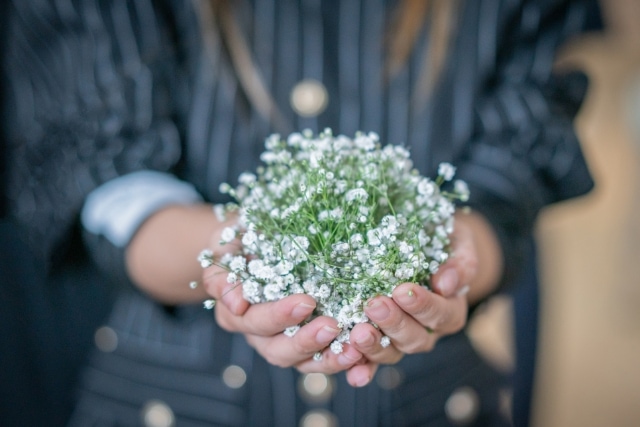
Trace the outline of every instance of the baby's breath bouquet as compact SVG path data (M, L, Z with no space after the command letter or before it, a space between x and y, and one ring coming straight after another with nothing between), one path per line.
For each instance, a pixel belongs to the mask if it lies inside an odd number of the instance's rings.
M295 293L305 293L317 300L317 307L309 320L317 316L329 316L337 319L342 332L331 345L333 353L340 353L350 331L356 324L369 321L363 310L368 299L378 295L390 295L398 284L410 281L429 287L431 276L450 255L450 235L453 230L454 200L468 200L468 188L463 181L454 181L451 191L443 191L442 184L453 179L455 168L447 163L441 164L435 181L422 176L412 167L409 153L404 147L389 145L382 147L377 134L357 133L354 138L333 135L330 128L316 136L310 131L290 134L286 140L275 134L266 139L266 150L260 158L265 164L254 173L243 173L236 189L224 183L220 190L232 196L236 203L214 208L222 219L227 210L238 210L239 223L222 231L222 244L238 239L242 242L240 252L228 253L215 260L206 250L199 256L203 266L218 264L228 271L227 281L242 286L244 298L251 303L275 301ZM293 325L284 332L292 336L301 325Z

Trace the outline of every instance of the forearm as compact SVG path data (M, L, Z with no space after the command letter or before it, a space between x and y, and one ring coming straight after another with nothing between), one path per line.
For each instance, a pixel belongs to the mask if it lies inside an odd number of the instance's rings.
M220 224L209 205L205 204L196 205L173 205L165 207L148 218L137 231L126 250L126 263L129 276L138 287L155 299L168 304L196 302L204 300L207 296L202 286L192 289L189 282L201 280L202 269L197 260L199 252L210 245L211 237Z

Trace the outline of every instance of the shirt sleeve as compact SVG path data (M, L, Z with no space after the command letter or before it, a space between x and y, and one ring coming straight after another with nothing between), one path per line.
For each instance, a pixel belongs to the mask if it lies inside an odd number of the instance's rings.
M485 215L495 229L502 247L505 261L503 285L510 283L517 277L524 262L536 219L542 208L548 205L586 194L594 185L574 127L574 120L587 91L588 77L578 70L560 73L553 68L559 51L574 37L599 27L597 3L590 1L523 1L501 10L494 28L485 30L478 40L493 36L496 47L493 64L478 65L492 70L485 75L477 95L473 113L475 117L474 130L466 144L458 150L458 177L466 181L471 189L470 206Z
M174 54L162 29L170 26L159 16L140 22L142 18L124 2L109 3L79 2L62 9L54 2L24 2L15 0L8 5L7 37L2 59L6 77L4 84L6 113L2 120L7 140L7 209L10 216L20 227L34 252L54 267L65 255L72 241L78 237L80 210L86 206L86 221L90 230L105 236L117 244L123 243L142 215L172 198L167 190L156 190L119 213L129 215L119 228L100 219L98 206L115 206L106 194L112 180L117 187L119 177L142 171L171 172L180 160L182 151L180 131L175 121L175 107L168 101L180 79ZM91 193L91 202L85 206L85 200ZM126 205L121 199L116 201L122 208Z

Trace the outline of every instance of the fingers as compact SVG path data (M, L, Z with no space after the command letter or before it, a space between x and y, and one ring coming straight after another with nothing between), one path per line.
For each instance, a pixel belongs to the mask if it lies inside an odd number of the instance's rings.
M251 305L243 298L241 286L226 283L226 271L214 265L206 269L203 275L203 283L209 294L221 303L216 305L215 314L218 324L226 330L245 334L249 343L270 363L282 367L296 366L301 372L320 372L330 374L342 371L351 367L362 359L362 354L353 347L346 344L341 354L335 354L327 348L341 331L337 326L337 320L326 317L319 317L300 328L294 336L290 337L282 333L286 328L297 325L306 320L312 313L316 306L315 300L306 294L295 294L278 301ZM314 355L320 352L323 356L320 360L314 360ZM355 374L356 380L365 374Z
M333 353L328 347L341 331L337 326L337 320L327 317L319 317L300 328L294 336L290 337L282 333L270 336L247 334L247 341L271 364L282 367L289 367L294 366L303 373L317 372L332 374L343 371L353 366L362 360L362 354L352 346L345 344L340 354ZM317 354L322 355L318 359Z
M315 308L316 304L313 298L304 294L296 294L275 302L269 302L251 305L238 315L232 305L230 309L227 303L216 305L216 318L221 327L229 331L269 337L283 332L286 328L297 325L309 317ZM229 294L222 297L223 303ZM239 292L234 289L231 293Z
M362 323L355 326L350 333L350 341L353 346L365 356L368 361L383 364L394 364L401 360L404 355L396 346L392 345L385 347L381 346L381 341L383 333L372 325L368 323Z
M327 317L319 317L300 328L296 334L291 337L281 333L269 336L261 335L248 335L247 338L250 344L256 348L269 362L278 366L285 367L297 365L306 360L312 360L314 354L324 349L333 341L340 331L335 320ZM358 353L356 359L361 358Z
M453 297L460 293L464 293L468 290L468 286L474 279L478 270L478 258L475 244L472 232L468 225L462 222L457 222L455 231L452 237L453 253L449 260L441 266L437 273L433 275L431 282L434 292L446 297Z
M374 376L376 372L379 365L377 363L366 361L366 362L357 364L347 370L346 375L347 382L354 387L362 387L370 383Z
M391 342L391 346L401 352L410 354L425 351L431 351L436 341L436 337L426 331L425 327L406 313L402 311L394 301L384 296L380 296L370 301L365 311L371 320L376 323L384 334L390 338Z
M467 306L465 296L446 298L434 293L419 285L407 283L399 286L393 291L393 299L382 296L375 298L368 303L365 312L372 322L376 323L382 332L391 339L392 347L403 353L414 353L431 350L440 336L458 331L466 324ZM364 348L358 347L367 358L372 357L377 361L384 357L390 357L390 350L368 350ZM376 356L370 355L372 351Z
M295 365L300 372L307 373L318 372L328 374L332 374L340 372L350 368L362 361L364 361L363 356L355 347L349 344L344 344L342 352L338 354L333 353L328 347L318 350L321 355L320 359L312 357L301 361Z
M241 315L249 308L250 304L243 296L241 283L228 283L227 278L228 272L222 268L215 265L204 269L202 277L203 281L203 285L207 293L212 297L226 306L229 311L235 315Z
M393 293L393 299L401 310L417 321L421 325L427 327L441 335L453 333L462 329L466 322L468 311L468 305L464 294L457 295L453 297L447 298L430 291L424 287L416 284L406 283L397 287Z

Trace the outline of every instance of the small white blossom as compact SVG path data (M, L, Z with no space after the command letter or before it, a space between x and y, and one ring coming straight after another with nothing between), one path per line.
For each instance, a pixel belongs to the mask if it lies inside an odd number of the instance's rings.
M456 168L452 165L450 163L442 162L444 163L440 163L438 170L438 175L443 177L445 181L450 181L453 177L455 174Z
M255 175L251 173L245 172L240 175L238 179L238 182L243 185L250 186L256 182L256 177Z
M245 270L246 266L246 258L242 256L235 256L228 262L228 266L231 271L232 272L239 273Z
M236 235L236 230L231 227L228 227L224 228L221 234L221 244L225 244L229 243L235 239Z
M294 326L292 326L285 329L284 334L289 337L293 337L298 331L300 328L299 324Z
M461 180L455 180L454 183L454 189L455 193L457 193L461 201L464 202L468 201L470 193L469 188L466 182Z
M217 204L213 206L213 210L217 220L221 222L223 222L226 220L226 216L224 206L220 204Z
M436 191L437 186L430 180L426 178L422 178L424 179L421 179L417 186L417 192L421 195L429 197L433 195Z
M348 202L352 202L356 200L364 202L366 202L366 201L368 197L367 191L361 188L357 188L348 191L345 196L346 201Z
M221 185L220 183L219 189L220 193L224 194L228 194L232 189L232 187L227 183L222 183Z
M339 354L342 353L343 349L343 345L341 342L337 341L333 341L330 345L330 347L331 351L335 354Z
M367 233L367 240L370 246L377 246L381 244L380 235L380 231L377 229L372 229L374 230L369 230Z
M202 268L207 268L213 265L213 252L209 249L205 249L200 252L200 253L197 258L197 259L201 265Z
M257 234L256 232L252 230L248 230L243 236L241 241L244 246L250 247L256 243L258 238Z

